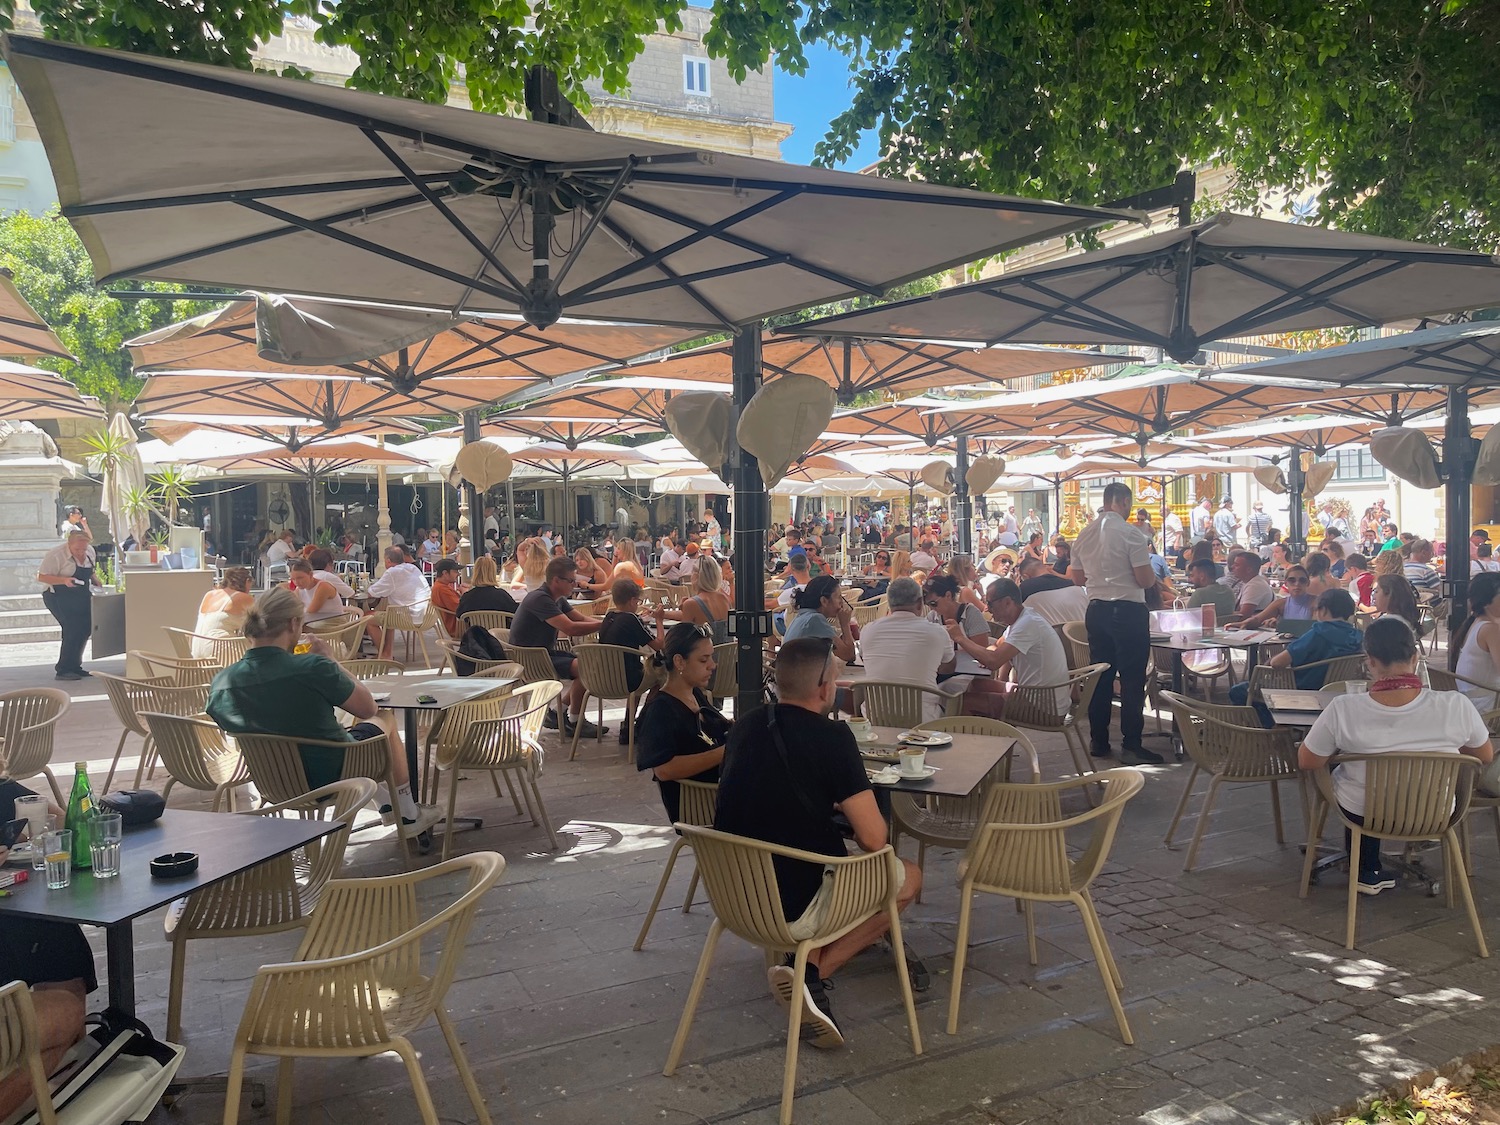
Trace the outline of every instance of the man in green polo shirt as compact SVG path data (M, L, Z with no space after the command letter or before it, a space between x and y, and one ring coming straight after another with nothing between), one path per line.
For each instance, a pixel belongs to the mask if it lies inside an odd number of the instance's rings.
M207 703L207 712L227 734L263 733L339 742L359 741L382 736L386 737L401 818L410 831L423 832L441 819L436 807L419 808L411 793L404 748L389 713L381 713L367 686L354 680L328 656L326 646L314 637L311 651L302 655L293 651L302 632L304 608L299 598L285 587L275 587L260 595L246 617L244 631L251 644L242 659L215 675ZM301 752L309 786L314 790L340 779L344 753L336 748L303 745ZM361 721L347 729L338 722L334 708L340 708ZM380 810L395 822L390 805Z

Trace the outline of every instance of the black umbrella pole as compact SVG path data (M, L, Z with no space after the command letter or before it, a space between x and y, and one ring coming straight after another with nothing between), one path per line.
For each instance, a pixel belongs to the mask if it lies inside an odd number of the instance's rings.
M1294 444L1290 449L1286 473L1289 503L1287 536L1292 558L1300 558L1305 551L1303 497L1304 476L1302 466L1302 448Z
M1471 484L1475 458L1471 440L1468 390L1455 387L1448 390L1443 450L1443 459L1446 478L1446 552L1445 575L1449 599L1449 623L1450 637L1466 613L1470 573L1469 560L1469 540L1472 516Z
M772 625L770 615L765 608L764 597L768 501L757 459L735 445L732 454L734 498L733 551L736 579L734 612L729 625L736 648L737 670L736 716L742 716L760 705L763 670L763 645ZM732 356L734 406L736 419L760 387L762 361L760 324L745 325L734 338Z
M967 480L969 462L966 435L960 434L956 437L955 478L955 498L956 550L961 553L972 552L972 505Z

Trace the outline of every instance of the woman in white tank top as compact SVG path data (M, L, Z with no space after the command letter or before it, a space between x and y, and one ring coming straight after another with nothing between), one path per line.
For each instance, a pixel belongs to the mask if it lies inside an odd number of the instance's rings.
M242 635L246 614L255 601L250 590L250 572L242 566L225 569L221 586L208 592L201 601L194 632L207 637L227 637ZM211 656L208 643L194 640L192 646L194 656Z
M1460 682L1460 690L1472 699L1482 713L1497 707L1497 691L1474 685L1500 685L1500 574L1485 572L1473 577L1468 588L1469 615L1450 640L1450 651L1458 651L1452 666L1453 672L1474 684Z

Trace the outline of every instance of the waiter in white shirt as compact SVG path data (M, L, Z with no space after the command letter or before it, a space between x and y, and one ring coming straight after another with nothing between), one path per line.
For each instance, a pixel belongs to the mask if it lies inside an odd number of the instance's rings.
M1091 662L1108 664L1089 706L1091 755L1102 758L1111 755L1109 733L1116 675L1120 680L1122 763L1128 765L1161 764L1164 758L1141 747L1150 643L1149 617L1143 592L1157 583L1150 561L1150 544L1145 535L1125 518L1133 501L1130 487L1115 481L1105 487L1100 518L1087 525L1074 542L1068 576L1076 585L1087 586L1090 600L1085 617Z

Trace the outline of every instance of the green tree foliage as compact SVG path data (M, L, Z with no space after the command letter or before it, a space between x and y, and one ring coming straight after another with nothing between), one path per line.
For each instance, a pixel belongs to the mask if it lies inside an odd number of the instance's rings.
M117 300L94 285L91 264L79 237L55 209L41 218L20 212L0 219L0 266L10 270L20 292L52 327L77 361L43 359L35 364L56 371L76 383L83 393L100 397L111 409L133 399L142 382L132 376L129 355L120 348L125 339L208 310L214 302L171 300ZM177 290L176 286L150 282L141 288L168 294Z
M713 46L740 75L776 55L778 66L799 73L805 66L803 43L826 43L850 57L853 104L835 119L817 151L821 162L836 163L850 155L861 131L878 129L889 173L1019 194L1101 203L1168 183L1183 163L1228 162L1238 171L1238 204L1252 202L1263 186L1300 190L1321 185L1315 218L1351 229L1493 249L1500 232L1500 0L935 0L913 5L909 0L718 0Z

